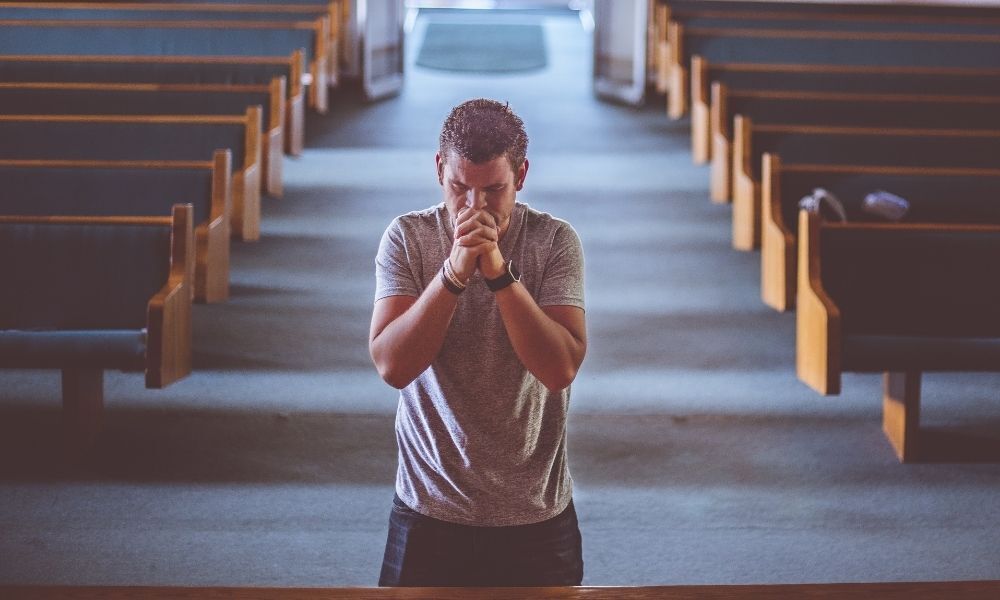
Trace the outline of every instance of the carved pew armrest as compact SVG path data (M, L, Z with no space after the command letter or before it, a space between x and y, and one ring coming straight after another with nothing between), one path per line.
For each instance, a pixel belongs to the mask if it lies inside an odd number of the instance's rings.
M171 237L171 266L167 282L149 302L147 309L147 359L146 386L150 388L162 388L188 375L191 371L192 307L191 278L194 256L193 227L193 209L191 205L176 205L173 210L173 221Z
M804 210L799 215L798 278L796 310L796 369L799 379L821 394L836 395L840 393L841 377L841 321L839 309L824 290L821 277L820 250L820 218Z

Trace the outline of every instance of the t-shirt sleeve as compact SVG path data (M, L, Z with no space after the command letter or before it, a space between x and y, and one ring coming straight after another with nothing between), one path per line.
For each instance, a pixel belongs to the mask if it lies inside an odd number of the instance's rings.
M413 273L406 246L404 232L400 219L396 218L383 233L376 257L376 280L375 301L391 296L408 296L419 297L420 291Z
M550 255L546 263L537 301L539 306L567 305L584 308L584 259L582 245L577 233L567 222L562 222L554 235Z

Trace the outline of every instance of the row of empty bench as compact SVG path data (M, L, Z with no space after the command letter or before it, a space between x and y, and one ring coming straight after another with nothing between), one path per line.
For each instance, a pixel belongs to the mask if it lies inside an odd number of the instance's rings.
M70 448L89 447L100 428L104 369L145 372L146 387L162 388L191 373L192 302L223 302L229 297L229 258L231 241L252 242L260 237L261 197L281 197L283 156L302 153L306 110L327 113L329 88L337 84L342 42L339 32L349 4L341 0L252 3L217 1L192 3L0 3L0 278L0 367L62 370L63 412Z
M656 41L656 84L667 96L667 113L673 118L690 117L693 161L710 165L710 199L732 205L732 246L741 251L761 250L761 299L778 311L796 310L796 357L798 377L821 394L839 394L842 372L883 372L883 427L901 461L918 459L920 380L924 371L1000 371L1000 48L1000 7L660 0L652 24ZM847 222L798 207L801 199L820 188L840 200ZM884 190L906 200L908 209L900 220L866 208L866 195Z

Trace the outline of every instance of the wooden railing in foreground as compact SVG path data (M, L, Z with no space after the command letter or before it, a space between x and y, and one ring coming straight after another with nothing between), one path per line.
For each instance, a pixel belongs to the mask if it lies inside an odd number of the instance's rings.
M441 600L497 600L548 599L571 600L810 600L993 600L1000 596L1000 581L987 581L753 585L714 585L623 587L475 588L322 588L134 587L0 586L0 597L12 600L97 599L113 600L129 598L185 600L222 598L240 600L374 600L387 599L410 600L434 599Z

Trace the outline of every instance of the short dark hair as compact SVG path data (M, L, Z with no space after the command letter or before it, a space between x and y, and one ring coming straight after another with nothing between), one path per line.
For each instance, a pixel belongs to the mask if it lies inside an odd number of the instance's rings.
M509 104L483 98L479 98L464 102L451 110L443 125L439 141L439 152L443 159L453 151L463 158L477 164L488 162L500 156L506 156L516 174L525 160L528 140L523 121L510 109Z

